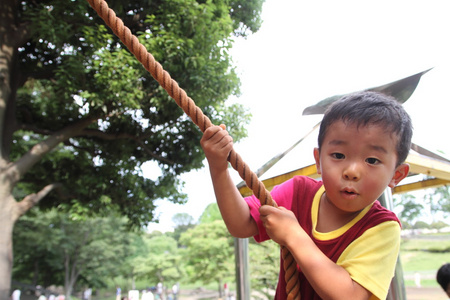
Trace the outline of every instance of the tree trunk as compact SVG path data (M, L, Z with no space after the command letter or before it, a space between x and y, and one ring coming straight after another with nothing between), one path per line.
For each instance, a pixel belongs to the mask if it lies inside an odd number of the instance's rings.
M219 279L218 282L218 287L219 299L223 299L223 283L222 279Z
M12 195L12 188L14 179L11 178L11 173L5 173L9 166L9 155L11 138L15 125L15 117L13 101L15 96L18 83L19 72L14 72L14 67L17 62L17 45L21 42L24 35L21 26L17 20L16 7L19 1L15 0L1 0L0 3L0 300L8 300L10 295L13 255L12 234L14 225L18 218L18 205Z
M66 299L70 300L75 284L76 283L80 273L77 267L78 258L77 260L78 253L73 256L72 258L70 254L66 252L64 266L65 264L65 288L64 286Z
M8 300L10 295L13 256L12 235L14 225L16 220L14 211L17 204L12 195L6 195L2 192L0 198L0 273L0 300ZM0 183L0 191L5 191L4 184Z
M13 256L12 234L15 222L32 207L36 204L52 190L56 188L58 184L50 184L37 193L29 195L19 202L12 196L12 190L22 176L46 154L60 143L77 134L95 120L92 119L81 120L55 133L35 146L19 159L12 164L9 157L13 134L17 128L15 108L15 104L17 89L26 81L18 65L18 49L29 37L29 23L21 23L18 13L19 0L0 0L0 300L9 300L10 296Z

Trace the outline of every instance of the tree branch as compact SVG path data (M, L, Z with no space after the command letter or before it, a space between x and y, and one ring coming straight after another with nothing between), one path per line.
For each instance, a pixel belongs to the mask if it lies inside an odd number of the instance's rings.
M60 188L62 185L59 183L54 183L46 186L40 191L37 193L30 194L24 197L18 204L18 211L17 209L18 215L13 217L17 219L21 216L25 214L29 209L33 207L43 198L53 190Z
M52 134L46 139L40 142L35 145L26 153L22 157L12 164L11 164L7 170L12 181L12 183L16 182L33 166L40 161L43 156L55 148L59 143L63 142L71 137L76 136L85 128L94 121L97 119L95 118L86 118L64 128Z
M135 142L142 147L145 152L156 160L157 160L170 165L174 165L175 162L166 158L156 154L141 141L151 136L151 134L141 136L137 136L130 134L126 133L112 134L106 133L102 131L93 129L85 129L75 136L82 137L84 136L89 137L95 137L99 138L103 140L109 140L126 139L131 140ZM21 124L20 127L23 130L28 130L39 134L48 135L55 134L49 130L40 128L29 124ZM68 141L68 139L63 142L67 145L71 145L75 148L87 151L87 150L74 145Z
M176 163L173 161L168 159L154 153L140 140L135 141L142 147L145 152L154 158L160 161L165 162L165 163L170 165L174 165Z
M145 152L155 159L170 165L174 165L175 162L166 158L156 154L144 144L142 140L152 135L137 136L126 133L113 134L109 134L98 130L86 129L82 132L87 136L93 136L105 140L128 139L134 141L142 147Z

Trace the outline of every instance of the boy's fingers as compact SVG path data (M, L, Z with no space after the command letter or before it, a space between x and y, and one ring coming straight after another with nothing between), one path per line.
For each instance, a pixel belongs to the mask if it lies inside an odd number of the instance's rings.
M220 128L217 126L212 126L208 128L207 128L204 133L203 138L204 140L204 138L208 139L213 136L222 129L218 129Z
M279 207L275 207L270 205L265 204L267 205L262 205L259 209L260 215L266 216L270 214L277 213L278 210L285 211L289 211L285 208L280 206Z
M259 209L260 214L264 216L265 216L271 213L271 208L273 208L269 205L262 205Z

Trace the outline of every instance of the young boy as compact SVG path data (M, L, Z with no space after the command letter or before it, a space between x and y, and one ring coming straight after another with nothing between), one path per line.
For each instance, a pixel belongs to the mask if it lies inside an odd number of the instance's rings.
M412 130L411 120L400 104L387 96L371 92L363 92L345 96L330 107L325 114L319 131L318 148L314 148L314 156L318 172L322 178L320 182L308 177L297 176L274 188L270 193L280 208L263 205L253 196L243 199L229 176L227 157L234 143L223 125L208 128L200 141L207 158L218 205L229 232L235 237L244 238L253 236L257 242L271 239L288 249L296 260L299 270L300 291L302 299L385 299L393 276L400 244L400 224L394 213L384 208L376 200L387 187L393 187L408 175L409 166L404 163L410 149ZM284 271L281 266L275 299L286 299Z

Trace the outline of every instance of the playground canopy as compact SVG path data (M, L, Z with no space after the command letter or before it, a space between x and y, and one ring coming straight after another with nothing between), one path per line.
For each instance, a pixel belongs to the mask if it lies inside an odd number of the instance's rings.
M316 145L316 140L311 138L317 136L318 128L317 124L308 134L286 150L273 158L260 168L256 173L265 186L270 191L275 186L297 175L303 175L315 178L319 178L313 159L312 150ZM392 189L392 194L402 193L445 185L450 183L450 160L443 156L428 150L424 147L413 143L406 161L410 166L408 177L403 180L401 184ZM369 91L374 91L387 94L395 98L402 103L406 102L413 93L419 83L421 76L427 73L430 69L424 71L384 85L365 89ZM318 114L323 114L329 105L344 95L335 95L320 101L315 105L305 108L303 115ZM250 196L252 192L243 182L238 185L240 192L244 196ZM305 153L305 149L310 151Z
M438 187L443 185L450 184L450 161L444 157L427 150L420 146L413 144L406 161L410 166L410 170L407 178L399 185L392 189L392 194L403 193L428 188ZM319 178L315 164L311 162L287 172L274 175L275 172L267 173L262 180L265 186L269 191L275 186L297 175L303 175L315 178ZM286 163L282 160L293 161L291 156L295 156L298 152L294 150L279 161L279 168L274 169L274 171L284 167ZM240 193L244 196L249 196L252 192L247 186L239 186ZM310 155L312 160L312 149Z

